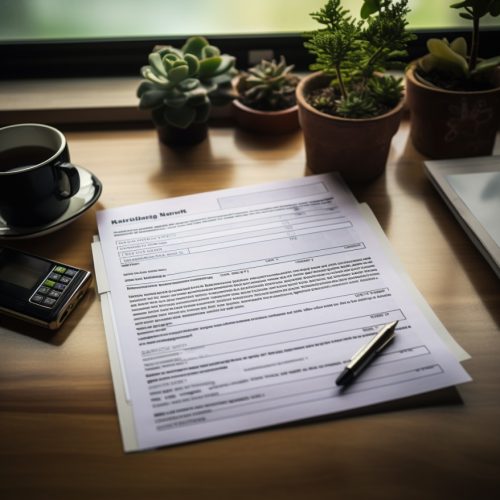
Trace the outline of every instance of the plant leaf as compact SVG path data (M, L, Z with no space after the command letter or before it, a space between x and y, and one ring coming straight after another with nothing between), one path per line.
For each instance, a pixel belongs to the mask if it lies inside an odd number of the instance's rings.
M467 74L468 68L467 62L465 58L451 49L450 46L441 40L437 39L429 39L427 42L427 46L431 54L450 63L457 68L457 70L461 72L465 75Z
M450 48L455 52L465 58L467 57L467 43L464 37L458 37L453 40L450 44Z
M489 12L491 16L495 17L499 15L500 15L500 0L496 0L498 1L493 1L489 8Z
M140 84L136 92L137 97L141 97L143 93L144 93L151 90L156 90L156 89L155 85L151 82L149 81L143 80Z
M467 2L466 1L462 1L450 5L450 8L459 9L464 7L467 6Z
M201 87L189 92L186 94L188 103L189 105L194 107L195 106L201 105L206 103L210 101L209 100L205 89Z
M206 82L202 82L207 89L210 84L210 86L215 85L217 86L230 85L231 82L234 75L235 74L229 73L224 73L211 78L209 82L205 81Z
M188 39L182 48L182 52L185 54L191 54L195 55L199 59L203 58L202 52L204 47L209 45L208 41L204 37L198 36L193 36Z
M173 61L172 66L173 67L186 66L187 64L184 59L179 59L175 61Z
M158 107L163 104L163 99L165 98L166 92L162 90L150 90L143 93L140 97L139 108L142 109L149 109Z
M187 64L183 64L172 68L169 72L169 77L170 81L174 84L177 84L184 80L188 77L189 70Z
M191 77L197 74L199 70L199 59L194 55L189 53L185 55L184 59L188 66L188 73L190 77Z
M237 93L231 85L227 85L223 86L219 86L214 92L210 93L210 100L211 104L218 106L222 106L227 104L238 97Z
M217 90L217 84L211 81L207 82L201 82L202 89L203 87L207 93L208 94Z
M160 46L153 51L157 52L163 58L167 55L172 55L176 58L181 58L183 54L180 50L172 46L168 45L169 46Z
M427 54L418 60L418 65L425 73L429 73L435 67L437 63L437 59L434 55L430 54Z
M195 78L188 78L184 80L179 84L180 89L187 92L197 88L199 85L199 80Z
M215 75L217 70L222 62L222 58L219 56L214 56L216 57L207 58L200 61L199 74L200 79L207 78Z
M217 69L216 70L212 75L213 76L217 76L227 72L231 70L235 63L235 58L236 57L225 54L223 54L218 57L222 60L221 61Z
M220 51L218 47L212 45L208 45L202 48L202 58L206 58L218 56L220 55Z
M177 94L172 94L166 97L163 102L165 105L174 108L180 108L186 104L187 98L186 94L182 93L175 93Z
M191 125L196 117L196 113L195 109L188 106L185 106L181 108L172 108L166 107L163 114L166 122L171 125L179 128L184 129Z
M145 66L141 68L141 73L143 77L161 86L166 86L169 84L169 80L165 77L156 74L153 69L149 66Z
M368 18L371 15L378 11L380 7L380 1L378 0L364 0L364 3L361 8L360 15L361 18L364 19Z
M165 68L163 64L161 55L157 52L153 52L149 54L148 59L149 63L156 71L158 73L166 77L167 77L166 69Z
M500 65L500 56L495 57L480 61L477 65L475 69L470 73L472 74L476 74L491 70L497 66Z

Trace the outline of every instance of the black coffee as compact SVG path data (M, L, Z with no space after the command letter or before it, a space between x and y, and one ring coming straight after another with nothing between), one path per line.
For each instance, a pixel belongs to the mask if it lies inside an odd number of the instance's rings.
M39 164L53 156L55 151L49 148L41 146L24 146L13 148L0 152L0 172L8 172Z

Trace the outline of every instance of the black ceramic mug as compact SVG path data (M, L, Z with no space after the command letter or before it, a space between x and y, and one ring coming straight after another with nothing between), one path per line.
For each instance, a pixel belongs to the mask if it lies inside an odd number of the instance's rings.
M0 217L10 226L32 226L43 225L56 219L66 211L70 202L70 198L79 191L80 181L77 168L71 164L66 139L59 130L44 124L20 124L0 128Z

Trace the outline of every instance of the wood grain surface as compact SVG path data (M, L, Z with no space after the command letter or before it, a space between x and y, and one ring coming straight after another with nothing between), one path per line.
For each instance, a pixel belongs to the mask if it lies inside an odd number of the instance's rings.
M413 281L453 336L473 356L464 365L475 381L466 385L358 412L130 455L123 452L100 309L94 288L58 333L49 333L0 317L0 499L86 499L274 499L484 499L497 498L500 485L500 289L498 280L424 175L422 159L408 140L408 123L403 123L393 142L386 174L368 185L351 186L359 201L369 203ZM153 129L63 129L67 135L73 162L92 171L105 185L98 203L77 220L58 232L34 239L11 242L12 246L92 270L90 243L96 231L96 210L192 193L301 177L307 173L301 132L281 137L259 137L236 130L229 124L212 125L208 140L191 150L175 152L159 145Z

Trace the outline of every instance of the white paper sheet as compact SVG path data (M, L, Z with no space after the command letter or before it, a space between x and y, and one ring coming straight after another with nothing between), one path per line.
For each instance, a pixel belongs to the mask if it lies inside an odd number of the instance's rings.
M133 415L138 450L177 443L351 409L444 387L471 380L430 323L377 236L364 218L355 199L339 179L329 174L254 187L227 190L147 203L98 212L98 224L126 390ZM399 319L395 342L344 392L335 387L335 379L354 352L371 338L382 324Z

